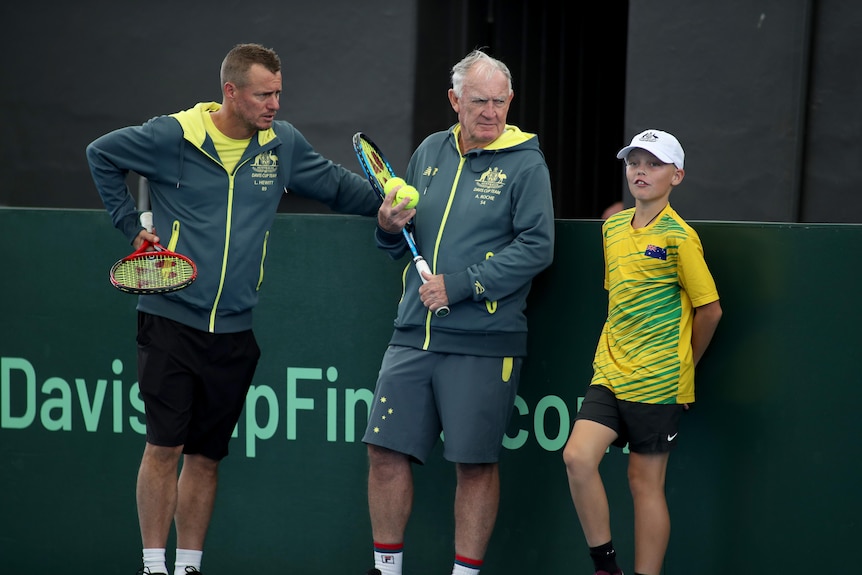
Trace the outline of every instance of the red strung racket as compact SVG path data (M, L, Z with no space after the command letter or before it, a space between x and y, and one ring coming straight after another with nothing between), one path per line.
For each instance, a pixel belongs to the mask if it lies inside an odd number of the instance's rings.
M183 289L192 283L197 278L197 267L190 258L172 251L159 244L145 241L136 251L118 261L111 267L109 276L112 286L126 293L142 295L166 293ZM148 211L141 215L141 223L147 230L152 230L152 215Z

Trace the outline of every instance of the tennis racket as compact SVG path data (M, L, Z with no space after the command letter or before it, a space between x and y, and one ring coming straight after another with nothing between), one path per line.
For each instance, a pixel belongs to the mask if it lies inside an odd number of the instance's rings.
M381 199L385 198L384 188L387 181L395 177L394 171L378 146L362 132L357 132L353 137L353 146L361 167L371 185ZM423 283L428 282L422 274L423 270L431 275L430 267L424 258L418 251L412 234L406 227L401 230L412 256L414 265ZM434 311L436 317L444 317L449 314L450 310L448 306L443 306Z
M193 261L187 257L169 250L160 244L145 241L136 251L120 260L111 267L109 276L112 285L119 290L126 293L142 295L167 293L183 289L192 283L197 278L197 268ZM143 212L140 217L141 223L148 231L152 231L152 212Z

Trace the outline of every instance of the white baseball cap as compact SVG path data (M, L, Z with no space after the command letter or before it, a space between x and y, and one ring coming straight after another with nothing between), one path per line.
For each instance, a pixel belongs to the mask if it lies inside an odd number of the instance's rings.
M623 148L618 152L616 157L619 159L625 159L628 155L630 151L636 148L641 148L651 153L663 162L672 163L679 169L683 169L684 165L684 151L679 141L672 135L666 132L654 129L648 129L634 136L630 145Z

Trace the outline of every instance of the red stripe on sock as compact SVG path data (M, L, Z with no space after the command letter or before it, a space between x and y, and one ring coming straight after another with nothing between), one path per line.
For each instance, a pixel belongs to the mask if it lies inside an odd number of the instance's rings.
M394 552L398 552L403 551L403 542L395 544L389 544L374 542L373 545L375 550L379 551Z
M455 556L455 561L469 567L476 569L480 568L483 564L483 560L479 560L473 559L457 554Z

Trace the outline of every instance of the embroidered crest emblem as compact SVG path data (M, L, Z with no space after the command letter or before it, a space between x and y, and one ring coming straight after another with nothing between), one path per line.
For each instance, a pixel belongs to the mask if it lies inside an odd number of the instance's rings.
M477 181L477 186L485 188L499 188L503 186L507 177L505 173L497 167L489 169L481 175Z
M474 189L475 194L475 198L479 200L480 205L496 200L505 185L505 181L508 176L498 167L487 169L475 182L476 185Z
M278 167L278 157L270 150L257 155L252 163L251 170L252 183L259 189L264 192L276 184Z

